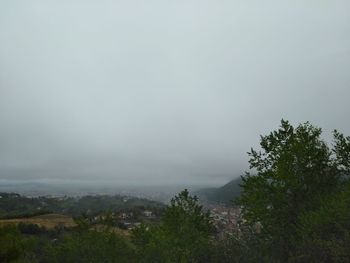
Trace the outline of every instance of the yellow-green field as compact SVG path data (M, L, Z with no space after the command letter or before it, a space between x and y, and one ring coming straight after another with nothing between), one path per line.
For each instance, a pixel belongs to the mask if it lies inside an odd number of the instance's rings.
M27 218L2 219L0 219L0 225L3 224L17 224L21 222L26 223L36 224L37 225L42 226L48 229L52 229L57 226L72 227L76 226L76 225L72 218L68 216L59 214L47 214L43 215Z

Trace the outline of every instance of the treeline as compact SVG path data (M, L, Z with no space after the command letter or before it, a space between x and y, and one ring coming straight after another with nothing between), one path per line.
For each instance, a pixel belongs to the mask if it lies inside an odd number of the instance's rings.
M19 195L15 193L0 193L0 218L21 218L50 213L57 213L64 214L76 217L84 213L94 215L107 210L116 211L121 211L131 209L135 210L156 209L154 210L161 209L166 206L161 203L145 199L133 197L126 197L117 195L113 196L104 195L100 195L77 197L66 197L62 198L46 197L45 196L32 198Z
M144 224L134 229L127 235L117 234L115 229L107 225L103 228L98 230L91 229L84 218L77 221L78 227L71 229L54 229L55 233L30 234L29 228L9 226L0 229L0 262L146 262L163 262L167 263L188 262L350 262L350 139L335 130L332 148L321 139L321 130L307 123L294 127L286 121L282 121L280 128L261 138L261 149L257 151L252 149L249 155L252 172L242 176L242 194L234 203L242 208L242 220L237 223L236 229L221 239L217 238L210 214L199 205L197 197L190 195L186 190L175 196L166 208L159 224L149 225Z

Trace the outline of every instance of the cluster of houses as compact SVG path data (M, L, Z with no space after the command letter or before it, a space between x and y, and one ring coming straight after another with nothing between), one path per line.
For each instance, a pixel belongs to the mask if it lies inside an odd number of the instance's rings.
M241 208L220 206L215 206L210 209L212 220L212 222L216 228L219 237L224 237L225 235L229 235L236 232L239 232L240 225L242 221L241 212Z

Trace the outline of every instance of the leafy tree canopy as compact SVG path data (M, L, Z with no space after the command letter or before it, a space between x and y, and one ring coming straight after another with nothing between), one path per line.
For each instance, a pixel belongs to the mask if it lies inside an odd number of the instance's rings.
M191 196L186 189L172 199L170 205L166 208L165 213L160 226L148 227L144 227L139 228L134 231L134 243L138 245L141 256L140 262L208 262L208 255L213 227L210 220L210 213L204 211L201 205L198 204L198 198L195 196Z
M249 224L262 224L260 236L264 244L266 251L273 250L276 258L284 262L289 254L293 254L295 244L297 237L297 229L300 215L309 211L317 210L320 206L324 197L333 193L341 187L343 181L347 180L349 175L350 159L350 138L345 136L334 130L334 144L331 150L325 141L321 139L321 129L313 126L308 122L300 125L295 128L287 121L282 120L280 128L265 136L261 136L261 151L252 150L248 153L250 158L249 162L252 173L247 173L242 178L242 185L243 191L238 203L243 209L244 216Z

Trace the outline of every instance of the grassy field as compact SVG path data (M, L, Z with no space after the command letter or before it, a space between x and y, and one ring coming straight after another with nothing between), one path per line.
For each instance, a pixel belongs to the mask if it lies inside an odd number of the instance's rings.
M76 225L72 218L68 216L59 214L46 214L44 215L36 216L28 218L24 218L4 219L0 219L0 224L17 224L21 222L25 223L38 224L36 225L42 226L48 229L52 229L57 226L72 227L76 226Z

